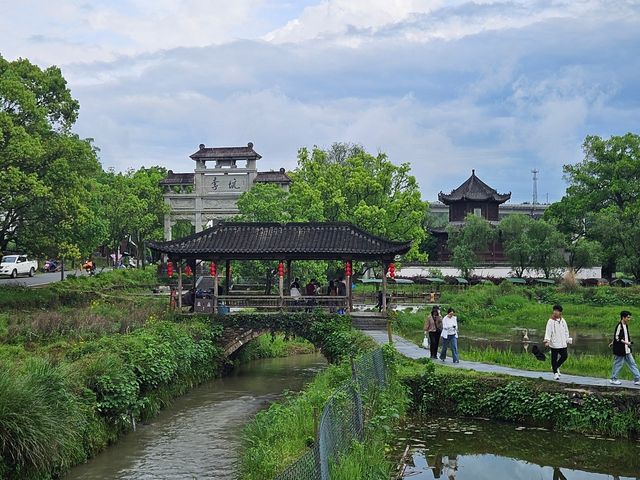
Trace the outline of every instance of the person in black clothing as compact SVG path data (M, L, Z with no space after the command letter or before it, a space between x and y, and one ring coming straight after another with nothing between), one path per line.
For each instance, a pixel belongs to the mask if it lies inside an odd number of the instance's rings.
M628 365L634 377L634 384L640 385L640 372L633 357L631 347L632 343L629 335L628 326L632 316L630 312L625 310L620 313L620 321L615 328L613 341L608 345L613 348L614 359L612 373L610 383L617 385L621 384L617 376L624 363Z

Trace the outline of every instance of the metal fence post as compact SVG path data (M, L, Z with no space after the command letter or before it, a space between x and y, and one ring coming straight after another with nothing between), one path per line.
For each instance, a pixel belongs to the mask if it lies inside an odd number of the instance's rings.
M360 393L360 383L358 378L358 374L354 359L353 357L350 357L351 368L352 372L353 387L355 404L356 419L358 428L358 434L360 442L363 438L364 430L363 408L362 399Z

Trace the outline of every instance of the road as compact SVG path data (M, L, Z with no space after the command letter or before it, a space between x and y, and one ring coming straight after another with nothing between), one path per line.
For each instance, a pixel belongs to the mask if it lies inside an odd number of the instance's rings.
M0 286L5 285L22 285L32 287L53 283L61 280L61 272L47 273L37 272L34 277L20 276L16 279L12 279L8 277L0 277ZM65 277L70 274L77 275L86 275L85 271L77 270L69 270L65 272Z

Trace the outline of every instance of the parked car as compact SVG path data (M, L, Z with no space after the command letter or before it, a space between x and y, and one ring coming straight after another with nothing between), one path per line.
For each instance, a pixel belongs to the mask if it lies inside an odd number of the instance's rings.
M26 255L4 255L0 263L0 276L10 276L11 278L15 278L19 275L27 275L31 277L34 275L38 268L37 260L29 260Z

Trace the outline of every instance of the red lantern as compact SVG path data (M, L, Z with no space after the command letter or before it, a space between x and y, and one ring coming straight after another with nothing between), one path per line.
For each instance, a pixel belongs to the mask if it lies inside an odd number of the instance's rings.
M390 263L389 266L389 275L391 278L395 278L395 267L394 263Z
M170 278L173 277L174 271L173 267L173 263L172 262L168 262L167 267L167 273Z
M210 267L210 276L215 277L216 273L216 264L213 262L211 262Z
M345 264L345 275L348 277L350 277L352 273L352 267L351 262L347 261Z
M192 272L191 269L189 265L187 265L185 269L185 275L188 277L190 277Z
M279 262L278 267L278 273L280 278L284 277L284 267L283 262Z

